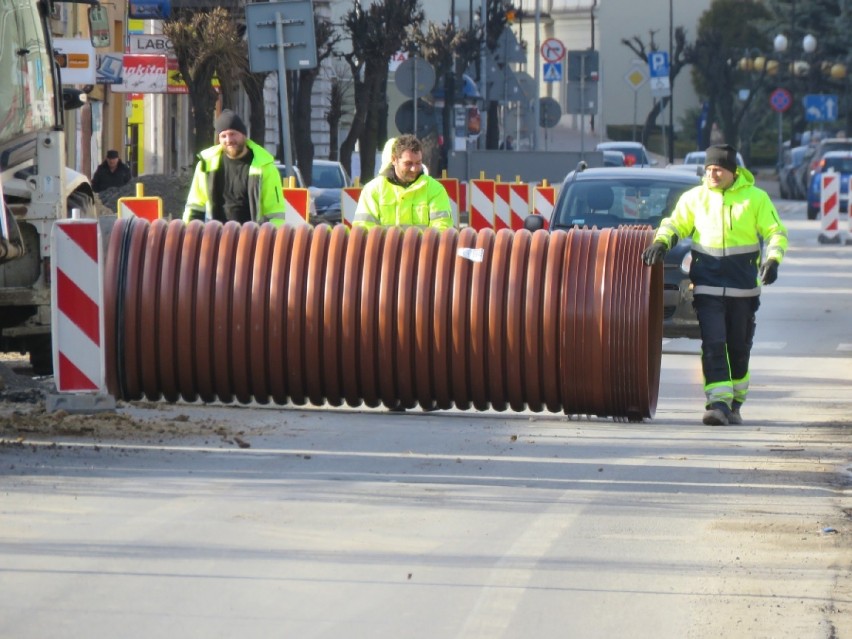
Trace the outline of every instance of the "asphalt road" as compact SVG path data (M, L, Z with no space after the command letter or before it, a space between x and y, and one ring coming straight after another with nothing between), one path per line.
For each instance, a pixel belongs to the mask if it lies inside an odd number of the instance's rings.
M0 636L19 639L172 637L429 638L655 637L834 638L852 636L852 525L849 380L852 246L818 244L818 223L806 221L803 203L778 203L791 231L791 247L777 282L764 293L754 351L751 394L741 427L708 427L699 423L703 405L697 341L667 340L656 419L639 424L536 414L187 406L142 402L121 406L117 416L58 418L21 405L0 408Z

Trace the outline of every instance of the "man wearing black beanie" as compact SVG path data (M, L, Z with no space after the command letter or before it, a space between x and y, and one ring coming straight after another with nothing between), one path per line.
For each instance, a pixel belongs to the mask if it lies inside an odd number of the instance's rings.
M201 152L189 192L183 218L188 223L193 220L207 221L212 220L262 223L269 221L276 225L284 225L285 215L281 176L275 165L275 159L268 151L248 138L246 126L240 116L231 110L223 110L213 123L218 144Z
M669 216L662 221L652 243L643 253L643 261L650 266L662 261L669 248L680 238L692 237L690 276L693 286L693 305L697 314L702 340L701 356L706 401L703 423L709 425L743 424L740 409L747 396L750 378L749 361L756 325L755 319L762 285L771 285L777 278L777 271L787 247L787 232L768 194L756 186L754 177L746 168L738 166L736 149L728 144L710 146L706 152L704 183L684 193Z

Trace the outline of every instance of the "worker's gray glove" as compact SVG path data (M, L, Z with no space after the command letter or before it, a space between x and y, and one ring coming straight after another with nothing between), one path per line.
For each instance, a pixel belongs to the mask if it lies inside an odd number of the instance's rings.
M760 282L764 285L770 285L776 281L779 263L775 260L771 258L765 261L761 266L759 272L759 276Z
M656 241L646 248L642 255L642 260L647 266L651 266L656 263L662 262L669 248L662 242Z

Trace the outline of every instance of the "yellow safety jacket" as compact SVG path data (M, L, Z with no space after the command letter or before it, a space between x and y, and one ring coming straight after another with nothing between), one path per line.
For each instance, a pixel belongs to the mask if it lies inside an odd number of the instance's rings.
M360 226L368 229L377 226L415 226L424 228L430 226L440 230L451 228L453 224L449 197L443 185L432 177L422 174L407 187L396 184L389 179L389 175L387 171L367 183L360 194L352 226ZM387 170L392 174L394 170L392 166Z
M686 238L692 236L692 260L689 274L694 286L693 293L737 297L759 296L760 292L758 272L761 261L761 244L764 243L764 255L781 263L788 245L787 232L768 194L754 185L754 177L747 169L739 167L733 184L726 190L712 189L704 183L689 190L680 198L670 216L662 221L654 239L672 247L673 238Z
M251 220L261 224L268 221L277 226L283 226L285 219L285 209L282 178L275 165L275 158L261 146L247 138L246 145L254 155L249 169L248 188ZM210 200L210 195L213 191L213 183L215 172L220 168L223 150L218 144L201 152L190 187L183 218L186 223L194 219L205 221L214 219L212 212L213 206Z

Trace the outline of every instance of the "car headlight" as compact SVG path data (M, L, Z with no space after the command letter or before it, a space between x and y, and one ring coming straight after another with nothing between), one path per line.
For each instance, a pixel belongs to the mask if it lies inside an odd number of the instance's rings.
M679 269L686 275L688 276L691 265L692 260L692 256L691 251L687 251L680 263Z

